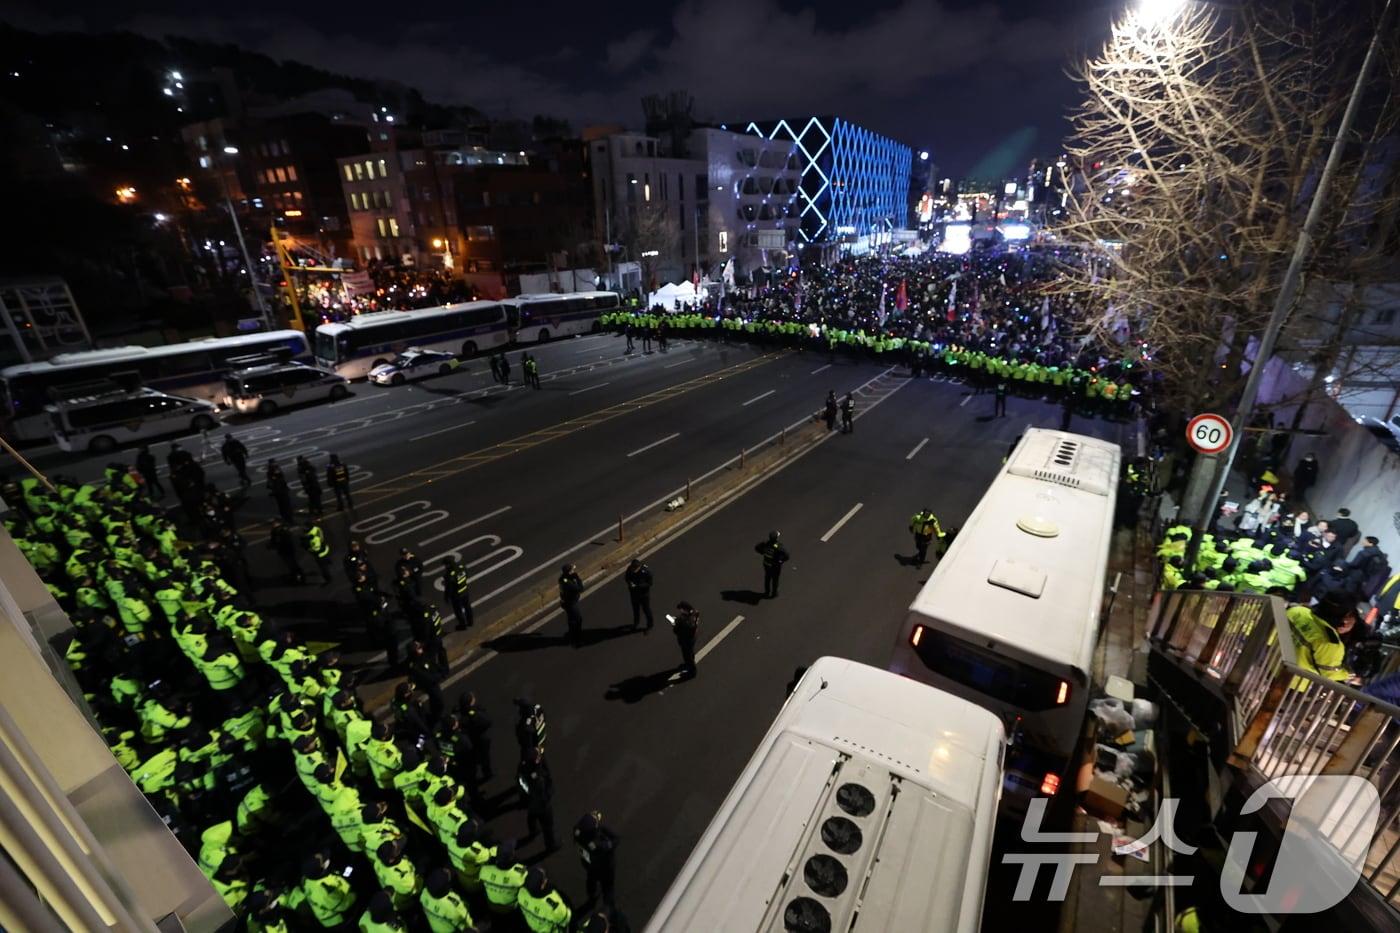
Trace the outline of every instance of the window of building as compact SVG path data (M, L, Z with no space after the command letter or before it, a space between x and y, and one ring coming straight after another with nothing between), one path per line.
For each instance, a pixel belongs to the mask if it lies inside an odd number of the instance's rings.
M386 189L381 191L382 203L383 208L390 209L393 207L393 201L389 190Z
M644 149L642 141L638 141L635 146L635 151L638 156L643 155Z
M627 191L626 197L628 202L635 202L636 196L637 180L635 174L629 172L626 177L627 183L626 189Z
M290 155L290 148L288 143L286 139L282 139L280 142L281 146L281 155Z
M294 166L290 165L286 167L286 171L288 180L293 182L297 181L297 174Z
M489 225L479 225L467 227L467 240L472 241L493 240L495 237L494 227Z
M728 235L727 231L719 231L719 250L722 252L728 252Z
M355 180L359 181L363 179L363 164L356 161L353 165Z
M287 179L285 171L281 166L273 169L269 170L269 174L279 183L285 183Z
M257 170L255 173L256 184L260 185L264 184L266 180L265 173L261 170Z
M381 176L387 178L388 176L387 165L386 160L381 158L378 163Z
M658 178L660 197L662 201L668 200L668 177L667 173L660 173Z
M379 236L383 237L387 235L387 227L385 218L381 217L377 219L377 227Z
M390 235L394 237L399 237L399 227L396 218L392 217L388 219L388 224L390 231Z
M648 181L643 184L644 201L650 202L651 198L651 187Z
M374 168L374 164L372 160L367 160L363 163L366 177L370 180L375 179Z
M1374 313L1373 323L1384 326L1388 326L1394 323L1396 316L1396 308L1379 308Z
M297 190L292 192L293 196L299 207L303 199L303 191Z
M683 174L677 173L677 194L678 200L684 201L685 197L684 184L684 178Z
M360 195L358 192L352 192L350 198L352 209L356 211L362 210Z
M343 167L344 176L346 181L354 181L354 173L350 164L344 164Z
M647 143L647 152L648 156L655 157L656 153L656 144L654 140L649 140Z

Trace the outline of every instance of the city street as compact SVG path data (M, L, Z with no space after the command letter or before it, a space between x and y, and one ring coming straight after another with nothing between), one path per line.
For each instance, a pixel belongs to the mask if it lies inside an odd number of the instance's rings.
M587 580L584 644L570 647L560 612L550 610L458 661L446 686L449 702L469 688L495 722L492 828L502 839L525 834L513 789L515 697L542 703L550 719L548 756L556 781L555 811L562 839L579 815L596 807L621 837L619 903L638 922L653 908L761 737L796 671L825 653L883 665L902 614L931 567L914 567L907 519L917 508L930 507L950 530L961 525L1017 436L1029 425L1059 426L1059 406L1012 398L1005 418L989 420L993 400L938 377L907 381L872 407L860 405L853 435L834 434L736 499L643 554L655 573L656 630L635 633L622 579ZM551 584L561 563L612 539L618 515L631 514L819 408L828 388L843 394L886 372L872 363L711 343L674 342L668 353L623 355L621 338L603 335L541 348L542 391L493 389L480 369L398 390L358 385L353 400L232 427L251 447L250 468L275 455L287 471L298 452L320 463L333 450L355 469L356 512L328 517L336 579L332 586L278 587L273 555L250 543L264 614L299 628L310 642L343 644L356 660L374 660L338 564L348 535L362 536L384 581L401 546L413 547L433 572L442 557L455 553L472 567L479 622L488 623L518 588ZM702 611L698 678L679 680L679 652L663 614L684 599ZM771 530L779 530L792 553L777 600L764 600L756 544ZM240 512L240 525L253 542L274 508L258 483ZM583 890L578 858L567 845L546 862L568 891ZM1072 429L1129 442L1124 424L1076 419ZM209 473L224 489L237 490L231 471L218 464ZM523 853L541 853L537 839Z

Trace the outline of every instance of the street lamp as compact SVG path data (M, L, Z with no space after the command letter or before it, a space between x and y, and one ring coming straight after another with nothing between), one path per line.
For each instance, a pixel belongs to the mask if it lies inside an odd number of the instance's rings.
M225 200L225 204L233 225L257 308L266 330L272 331L272 322L258 285L256 271L251 259L236 211L234 207L223 166L216 163L216 168ZM222 150L227 157L237 156L239 149L232 145L225 145Z
M1185 5L1188 0L1139 0L1136 9L1136 18L1143 25L1153 27L1165 24L1172 20Z

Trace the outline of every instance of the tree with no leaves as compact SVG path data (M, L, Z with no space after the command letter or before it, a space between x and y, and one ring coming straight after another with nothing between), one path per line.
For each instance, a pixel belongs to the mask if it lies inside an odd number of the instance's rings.
M646 201L629 207L630 219L627 242L631 256L638 262L641 270L643 288L648 291L654 290L662 284L657 279L657 270L667 261L680 261L680 232L678 222L673 211L667 209L667 205L659 201Z
M1284 4L1255 0L1225 12L1213 4L1189 3L1168 21L1130 12L1116 25L1102 52L1077 69L1085 97L1073 114L1066 185L1072 192L1062 238L1085 249L1093 260L1066 268L1065 284L1084 331L1122 354L1124 343L1145 344L1152 352L1151 366L1163 376L1164 404L1183 413L1227 404L1238 395L1247 372L1249 341L1263 330L1380 9L1377 3L1365 17L1342 5ZM1396 37L1392 35L1333 186L1306 273L1311 280L1357 284L1375 274L1395 230L1397 153L1385 145L1400 116ZM1293 309L1279 350L1305 349L1310 359L1334 363L1346 316L1327 318Z

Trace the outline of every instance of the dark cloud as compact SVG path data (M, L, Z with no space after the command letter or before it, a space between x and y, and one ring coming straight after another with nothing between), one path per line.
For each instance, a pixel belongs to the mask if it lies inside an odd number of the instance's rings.
M796 7L781 0L684 0L670 8L640 0L617 0L596 9L574 4L440 4L399 12L380 3L316 8L263 0L244 0L237 10L173 2L131 3L118 10L94 0L75 0L56 15L32 6L8 19L27 28L127 29L154 36L181 35L237 44L277 57L360 77L391 79L420 88L431 99L466 104L495 115L555 114L581 126L591 122L638 122L643 94L685 89L695 95L697 115L717 120L836 112L933 153L945 169L964 171L1015 135L1025 154L1054 154L1074 89L1062 72L1070 57L1098 41L1115 7L1078 8L1053 0L1004 0L967 5L927 0L868 0L863 4L819 2Z

